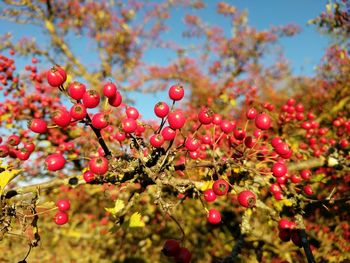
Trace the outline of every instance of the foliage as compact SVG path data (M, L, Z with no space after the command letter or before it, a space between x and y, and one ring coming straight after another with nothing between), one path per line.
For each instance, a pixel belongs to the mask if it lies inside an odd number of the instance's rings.
M2 160L0 175L0 246L2 263L17 260L33 262L174 262L189 262L178 250L190 249L193 262L345 262L350 259L349 196L349 147L350 122L349 53L344 45L332 44L327 50L314 77L294 76L280 53L270 65L265 62L270 50L275 50L281 37L292 37L299 29L291 25L260 31L248 25L247 13L225 3L218 3L216 11L231 23L231 36L216 26L209 25L189 11L206 8L203 1L166 1L156 4L145 1L5 1L2 5L2 17L16 23L33 24L43 29L48 40L45 46L34 41L15 40L7 33L0 42L0 76L3 99L0 110L1 139L0 154ZM168 98L155 105L155 116L153 120L142 119L142 110L132 107L127 91L153 92L160 89L168 90ZM164 40L162 36L172 9L179 7L189 12L184 18L186 28L183 34L190 42L198 43L195 48ZM74 34L93 44L99 58L93 66L85 65L69 44ZM347 33L347 23L333 23L343 11L341 2L328 9L327 22L322 15L313 22L320 27ZM152 48L172 50L178 55L165 66L147 64L142 60L145 53ZM172 257L166 257L169 247L163 247L167 239L180 243ZM24 56L33 56L23 70L16 67L16 60Z

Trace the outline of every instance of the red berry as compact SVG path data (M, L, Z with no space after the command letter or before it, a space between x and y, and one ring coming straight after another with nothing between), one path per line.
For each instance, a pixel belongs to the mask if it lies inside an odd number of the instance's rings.
M219 224L221 221L221 215L219 211L213 208L209 210L207 217L208 222L212 224Z
M265 113L261 113L260 115L259 113L255 119L255 123L256 127L262 130L266 130L270 128L271 122L271 120L269 115Z
M150 139L150 143L153 147L158 148L159 148L163 145L164 141L164 139L162 135L160 134L153 134Z
M253 207L254 206L256 201L256 197L254 193L252 191L248 190L243 190L243 191L239 193L238 197L238 201L240 204L241 205L247 208Z
M216 200L216 195L212 189L208 189L204 191L204 199L208 202L212 202Z
M98 106L100 101L100 96L96 90L87 90L84 94L82 98L83 103L86 108L94 108Z
M75 81L71 83L70 83L67 90L70 97L76 100L81 100L83 96L86 91L86 86L79 82Z
M221 115L218 114L214 114L213 117L213 122L212 120L213 124L217 125L220 125L221 121L222 123L222 119Z
M178 241L174 239L167 239L163 246L162 252L165 256L172 257L178 255L180 251L180 245Z
M61 211L57 212L54 218L55 223L58 225L62 225L67 223L68 221L68 215L64 212Z
M45 159L45 162L46 166L49 171L54 171L61 170L64 166L66 161L62 154L55 153L50 155Z
M168 116L168 122L170 127L175 130L183 127L186 121L186 119L183 112L180 110L176 110L174 111L169 113Z
M71 116L69 112L64 108L61 108L53 112L52 117L52 121L57 125L61 127L66 127L70 124L71 120Z
M103 92L104 96L108 97L109 98L114 98L112 97L116 96L117 90L117 88L115 84L111 82L107 82L109 83L104 84L103 88Z
M65 82L66 78L66 74L62 68L55 66L54 65L47 73L47 80L50 86L54 87L58 87L62 85Z
M108 170L108 161L106 158L102 157L94 157L96 158L92 158L89 162L89 169L92 173L96 174L101 175L105 174Z
M70 114L72 118L74 118L76 120L81 120L85 118L87 114L87 112L85 106L81 104L75 104L71 107L70 112Z
M162 118L166 117L168 115L169 111L169 107L167 103L163 102L158 102L154 107L154 112L157 117Z
M198 115L198 120L199 120L201 124L207 125L211 123L212 123L214 116L213 118L213 114L214 114L212 110L208 108L205 108L201 109L201 110Z
M0 145L0 158L4 158L4 157L8 156L9 153L9 149L7 145Z
M276 144L276 146L274 146L276 153L278 153L280 155L284 155L288 154L290 150L289 146L285 143L283 142L279 142L281 143Z
M252 137L253 136L249 136L244 139L244 145L245 143L246 147L251 148L253 148L256 143L257 143L257 139Z
M226 120L222 120L220 124L220 127L223 132L227 134L233 131L235 127L235 126L234 122L233 122Z
M300 173L301 178L305 180L309 180L311 175L311 171L309 170L302 170Z
M91 171L87 171L83 173L83 179L88 183L92 182L94 179L94 175Z
M10 135L7 140L7 144L9 144L11 146L17 146L20 142L20 137L18 135L12 134L14 135Z
M191 260L192 255L190 251L187 248L181 247L179 252L174 258L175 262L178 263L189 263Z
M184 90L182 86L178 85L173 85L175 86L171 86L169 90L169 96L172 100L176 101L181 100L184 96Z
M111 106L116 107L120 106L122 102L122 97L119 92L116 92L115 96L108 98L108 102Z
M278 223L278 227L280 230L285 229L291 229L292 225L290 221L287 219L284 218L280 219Z
M116 140L120 142L124 141L126 138L126 137L125 133L121 132L117 132L115 135Z
M226 195L229 189L229 184L223 179L219 179L215 181L212 187L212 188L214 192L217 196L221 196Z
M287 168L285 164L281 163L275 163L272 167L272 172L275 177L280 177L286 175L287 171Z
M194 138L190 137L188 137L185 142L185 146L188 151L195 151L199 148L200 144L200 141Z
M297 184L301 182L302 180L302 178L294 174L290 177L291 182L295 184Z
M305 185L303 189L305 194L309 196L313 195L313 191L311 186L309 185Z
M91 122L92 126L98 129L102 129L108 126L109 122L109 116L103 113L97 113L93 115Z
M35 144L30 142L31 143L23 142L23 146L27 151L31 153L32 152L35 150Z
M234 135L235 139L240 140L240 141L244 140L245 136L246 136L246 132L245 131L241 129L236 129L238 130L234 130Z
M63 211L62 212L66 211L70 209L70 201L67 199L60 199L62 200L58 200L56 204L57 208L58 206L59 211Z
M27 150L23 148L24 149L16 150L15 154L16 153L17 158L23 161L27 160L28 159L29 159L31 152L30 152Z
M36 133L45 133L47 130L47 125L46 121L45 121L41 119L34 119L28 122L28 128L32 131Z
M284 242L288 242L290 240L291 232L289 229L283 229L279 230L279 238Z
M296 230L292 230L291 235L291 239L294 244L299 247L302 247L302 243L300 235L300 230L298 229L294 229Z
M246 117L249 119L255 119L258 113L256 109L254 108L250 108L246 113Z
M123 131L127 133L131 133L135 132L135 131L137 127L137 123L134 119L130 118L126 118L122 120L122 127Z
M176 130L174 130L168 126L167 126L163 128L161 132L162 136L163 136L164 140L169 141L173 140L175 138L176 134Z
M139 115L139 113L137 109L133 107L127 107L126 112L127 117L135 120L138 119Z

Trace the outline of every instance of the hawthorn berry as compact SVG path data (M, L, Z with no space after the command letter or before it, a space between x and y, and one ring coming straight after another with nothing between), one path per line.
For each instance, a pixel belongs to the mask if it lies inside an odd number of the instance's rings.
M28 128L32 131L36 133L45 133L47 130L47 124L45 120L39 119L32 119L32 120L28 122Z
M158 148L160 148L164 143L164 139L162 135L160 134L153 134L150 139L150 143L153 147Z
M71 107L70 112L71 117L75 119L76 120L81 120L85 118L87 114L87 112L85 106L82 104L77 104L79 103L75 104Z
M108 170L108 160L104 157L94 157L96 158L92 158L89 162L89 169L92 173L96 174L101 175L105 174Z
M81 100L86 91L86 86L79 82L75 81L71 83L70 83L68 87L67 91L70 97L76 100Z
M61 170L64 166L66 161L62 154L54 153L50 155L45 159L45 162L46 166L49 171L54 171Z
M108 98L108 102L111 106L115 107L119 107L120 106L122 102L122 98L121 94L117 91L115 95L115 96Z
M258 111L254 108L249 108L246 113L246 117L249 119L255 119L258 114Z
M117 91L117 87L114 83L110 82L107 83L103 85L103 91L102 89L104 96L105 96L109 98L114 98L112 97L116 96Z
M26 149L27 151L31 153L32 152L35 150L35 144L31 142L23 142L23 146L25 150Z
M189 263L191 260L192 255L190 251L187 248L181 247L178 253L174 258L175 262L178 263Z
M170 87L169 91L169 95L170 99L174 100L172 101L177 101L181 100L184 96L184 90L182 86L180 85L174 85Z
M155 104L154 108L154 112L157 117L162 118L166 117L168 115L169 111L169 107L167 103L163 102L157 102L159 103Z
M52 121L57 125L63 128L68 126L70 124L71 120L71 116L69 112L64 108L60 108L52 113Z
M103 113L97 113L93 115L91 122L92 126L98 129L102 129L107 127L109 123L109 116L107 114Z
M137 124L136 120L135 120L131 118L126 118L122 120L122 128L125 133L131 133L135 132L135 131L137 128Z
M134 107L127 107L126 109L126 113L127 117L132 119L137 120L139 116L139 114L138 110Z
M56 205L58 208L58 210L63 212L69 210L70 208L70 201L67 199L60 199L62 200L58 200L56 204Z
M96 90L87 90L84 94L82 98L82 101L85 107L88 108L94 108L98 106L100 102L100 96Z
M254 193L252 191L248 190L242 190L238 195L238 201L243 207L250 208L254 206L256 201L256 197Z
M22 149L16 150L16 157L20 160L24 161L28 159L29 159L31 152L30 152L24 148Z
M195 151L199 148L200 144L200 141L194 138L190 137L188 137L185 142L185 146L188 151Z
M168 239L164 244L162 249L162 253L166 256L169 257L173 257L179 254L180 250L180 245L178 241L174 239Z
M313 195L313 191L311 186L309 185L305 185L303 188L304 193L309 196Z
M4 158L4 157L8 156L9 153L9 149L7 145L0 145L0 158Z
M168 126L167 126L163 128L161 132L162 136L163 136L164 140L169 141L173 140L175 138L176 134L176 130L175 130Z
M216 195L214 191L212 190L214 189L206 189L204 192L204 198L207 202L211 202L215 201L217 196Z
M209 223L214 224L219 224L221 221L221 216L220 212L217 209L213 208L208 211L207 219Z
M226 195L229 189L229 185L227 181L223 179L219 179L215 181L212 187L212 188L214 192L217 196L221 196Z
M58 87L62 85L65 81L67 77L65 72L62 68L58 66L53 66L47 73L47 80L50 86L54 87Z
M65 212L61 211L58 211L55 216L54 219L55 223L58 225L63 225L67 223L68 221L68 216Z
M220 127L223 132L227 134L231 132L235 129L235 123L231 121L226 120L222 120L220 124Z
M180 110L176 110L174 111L169 113L168 116L168 122L170 127L175 130L183 127L186 121L186 119L183 112Z
M240 141L244 140L245 136L246 136L246 132L244 130L240 129L236 129L235 131L234 129L234 138Z
M261 113L257 115L255 119L255 124L258 129L265 130L269 129L271 124L271 120L269 115L265 113Z
M85 171L83 174L83 178L85 181L85 182L89 183L93 181L94 179L94 173L93 173L90 171Z
M300 175L303 180L309 180L311 175L311 171L307 169L303 169L305 170L301 170Z
M208 124L212 123L214 116L213 118L213 114L214 114L212 110L208 108L202 108L199 113L198 115L198 119L201 124L208 125Z
M281 163L275 163L272 167L271 169L274 176L276 177L280 177L286 175L287 171L287 168L285 164Z
M9 144L11 146L17 146L20 142L20 137L17 135L13 134L9 136L7 140L7 144Z

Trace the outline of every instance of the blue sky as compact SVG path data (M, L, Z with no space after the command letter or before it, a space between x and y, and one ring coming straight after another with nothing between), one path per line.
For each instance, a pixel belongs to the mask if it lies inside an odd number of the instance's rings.
M313 25L307 25L307 21L315 17L323 11L327 2L326 0L232 0L227 2L241 9L246 9L249 15L248 17L250 25L260 30L269 28L274 25L285 25L291 23L299 25L302 29L301 33L291 38L283 38L280 43L281 43L286 57L290 63L292 69L295 74L314 75L314 68L320 61L329 40L325 36L321 36ZM26 35L30 38L35 38L40 42L45 43L45 38L37 28L31 26L19 25L0 20L0 35L11 31L16 39ZM228 34L230 30L228 21L215 13L217 0L206 0L207 8L203 10L195 10L190 13L200 15L206 23L220 25ZM168 22L171 31L165 33L164 37L188 44L188 41L181 38L181 32L184 27L182 18L186 14L183 9L179 8L172 11L171 16ZM83 39L73 41L72 46L73 51L76 51L85 63L92 66L95 56L90 50L91 44L82 45ZM165 65L173 56L172 52L154 50L143 56L146 62ZM153 104L160 100L166 100L166 94L162 93L154 94L148 97L147 109L143 110L143 116L150 119L153 115ZM132 94L136 101L136 106L144 106L144 95L138 94ZM31 57L17 61L18 68L30 61ZM0 7L4 5L1 2Z

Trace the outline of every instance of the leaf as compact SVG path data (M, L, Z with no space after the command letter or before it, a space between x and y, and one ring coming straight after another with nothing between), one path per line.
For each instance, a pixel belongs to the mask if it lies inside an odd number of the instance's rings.
M145 226L145 224L142 220L141 218L141 214L137 212L136 212L132 214L129 221L129 226L130 228L143 227Z
M118 199L118 200L115 201L115 206L112 208L105 208L106 211L110 213L114 216L125 207L124 202Z
M22 171L20 170L9 170L6 168L5 167L5 171L1 172L0 175L0 196L3 193L4 189L9 182L20 172Z
M204 191L212 187L213 183L213 181L206 181L206 182L202 184L201 189L201 191Z

